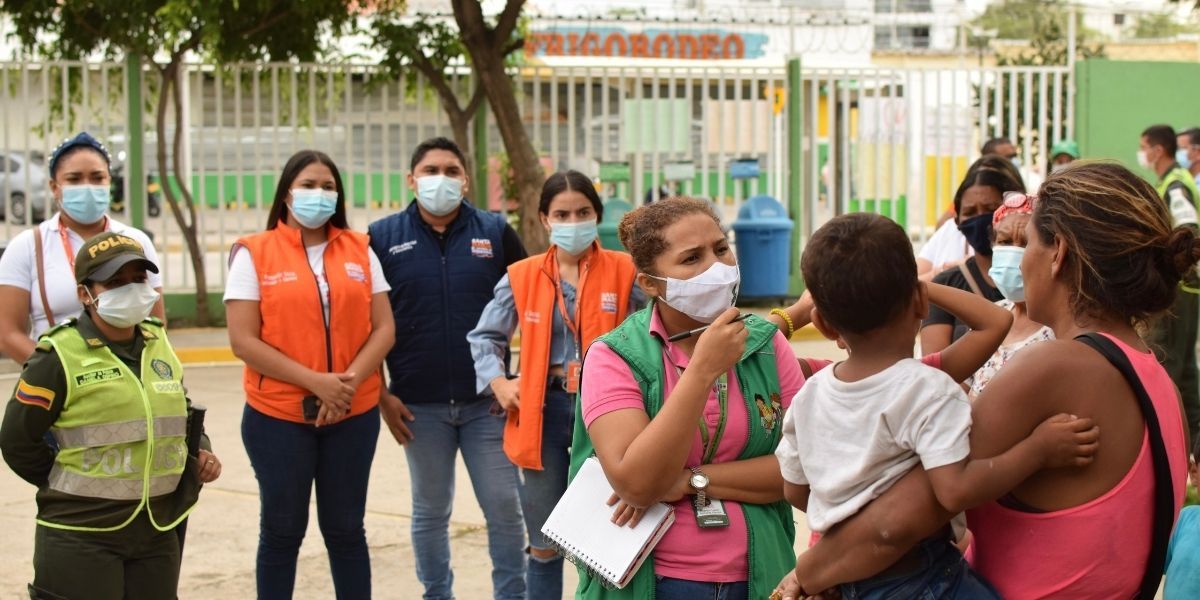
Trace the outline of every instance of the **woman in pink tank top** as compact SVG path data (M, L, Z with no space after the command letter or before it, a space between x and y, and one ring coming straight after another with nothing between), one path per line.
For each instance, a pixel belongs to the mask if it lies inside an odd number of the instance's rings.
M1041 420L1060 411L1092 418L1100 428L1100 450L1087 468L1040 471L999 500L969 511L968 522L975 535L974 567L1007 598L1131 598L1137 591L1149 559L1155 482L1148 431L1135 395L1120 372L1098 353L1074 338L1098 331L1124 352L1154 405L1168 458L1174 517L1179 513L1186 475L1185 429L1176 389L1134 328L1172 305L1183 275L1191 273L1200 255L1200 243L1191 227L1174 227L1164 203L1147 183L1116 163L1082 163L1054 173L1042 184L1037 207L1027 229L1028 245L1021 266L1030 318L1052 327L1057 339L1026 348L1002 369L973 406L972 457L996 456L1030 433ZM796 576L805 591L814 591L881 573L951 517L937 509L925 474L918 468L799 558Z

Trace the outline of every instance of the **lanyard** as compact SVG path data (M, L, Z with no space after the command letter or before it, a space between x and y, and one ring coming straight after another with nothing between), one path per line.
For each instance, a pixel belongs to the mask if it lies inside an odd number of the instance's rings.
M719 417L715 432L711 436L707 424L702 415L698 420L698 427L702 444L702 459L701 464L711 464L715 456L717 449L725 431L728 417L728 373L722 373L715 382L714 389L717 396L719 408ZM684 370L671 360L665 345L663 351L664 357L676 370L681 377Z
M716 430L711 442L707 425L703 417L698 420L698 424L701 436L703 453L702 464L711 464L724 433L727 421L728 411L728 378L726 373L722 373L715 383L719 406L719 418Z
M72 273L74 272L75 260L75 252L72 250L68 235L68 227L60 221L58 230L65 254ZM104 231L109 231L109 224L107 216L105 216Z
M555 287L558 310L564 322L570 331L575 342L575 360L580 359L582 341L580 336L579 315L583 285L587 274L587 263L581 263L580 268L579 284L576 291L575 319L571 318L566 309L566 304L562 290L562 284L556 262L552 277Z

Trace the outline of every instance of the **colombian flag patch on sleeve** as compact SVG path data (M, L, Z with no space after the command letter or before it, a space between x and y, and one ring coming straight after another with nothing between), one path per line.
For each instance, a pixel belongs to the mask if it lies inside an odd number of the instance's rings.
M45 409L50 410L55 396L55 392L49 389L44 388L31 385L21 379L18 384L14 397L20 403Z

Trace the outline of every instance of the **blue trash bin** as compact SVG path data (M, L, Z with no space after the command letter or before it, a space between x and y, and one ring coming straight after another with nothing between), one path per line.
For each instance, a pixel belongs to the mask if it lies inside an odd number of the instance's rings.
M770 196L761 195L749 198L738 211L738 219L733 225L738 261L741 273L740 298L782 298L787 296L789 288L789 267L793 224L782 204Z

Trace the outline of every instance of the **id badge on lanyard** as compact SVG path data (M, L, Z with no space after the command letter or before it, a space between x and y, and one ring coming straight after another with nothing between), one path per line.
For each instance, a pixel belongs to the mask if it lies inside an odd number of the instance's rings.
M566 374L565 391L570 394L578 394L580 387L582 365L581 356L581 347L580 326L576 320L572 320L566 309L566 305L562 290L562 282L556 279L555 284L557 296L557 305L564 323L567 327L574 342L575 352L574 359L567 362L564 366ZM579 296L582 292L582 286L586 271L586 266L579 279L580 285L577 291L576 304L576 319L578 318L579 304L581 300Z

